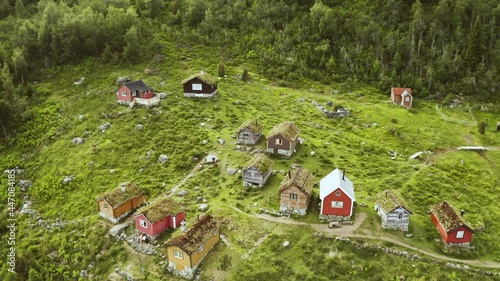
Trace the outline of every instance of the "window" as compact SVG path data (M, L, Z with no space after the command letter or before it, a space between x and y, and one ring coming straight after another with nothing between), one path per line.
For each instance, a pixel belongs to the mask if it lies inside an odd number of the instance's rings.
M403 213L398 213L398 219L401 219L399 220L403 219Z
M463 238L464 236L464 231L458 231L456 235L456 238L459 239Z
M147 228L147 222L141 219L139 221L141 227Z
M200 245L202 246L199 246L198 252L201 253L204 249L204 245Z
M298 195L296 194L290 194L290 200L297 200L298 199Z
M132 92L132 96L136 96L136 92Z
M122 96L127 96L127 92L125 91L123 91L121 92Z
M245 137L249 137L251 135L248 133L243 133L244 138Z
M335 194L335 196L340 196L341 195L341 191L336 191Z
M194 90L201 91L202 89L202 84L192 84L192 90Z
M282 139L276 139L275 142L276 145L282 145Z
M411 98L407 97L405 99L407 102L411 100L409 99Z
M174 257L175 257L179 259L183 259L183 253L179 251L174 249L173 251L174 255Z
M332 201L331 203L331 207L334 208L343 208L343 202L341 201Z
M106 203L104 203L103 206L105 210L108 210L108 204Z

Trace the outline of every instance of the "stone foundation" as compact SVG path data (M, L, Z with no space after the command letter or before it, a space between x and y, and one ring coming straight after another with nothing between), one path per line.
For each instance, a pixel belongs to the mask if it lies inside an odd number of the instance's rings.
M330 215L326 215L320 214L319 217L321 220L332 221L338 221L351 220L351 216L344 216Z
M179 276L183 278L191 280L192 279L193 279L196 272L197 267L193 267L193 268L186 267L182 270L177 270L176 267L175 263L169 261L168 265L167 270L172 273L176 276Z
M288 208L287 206L281 205L280 208L280 212L285 213L290 213L299 215L303 216L307 214L307 209L305 208Z
M381 226L382 228L387 229L391 229L400 230L406 232L408 231L408 225L406 224L387 224L383 222L382 221Z
M218 92L217 90L212 93L184 93L184 96L187 97L204 98L213 98L217 96Z

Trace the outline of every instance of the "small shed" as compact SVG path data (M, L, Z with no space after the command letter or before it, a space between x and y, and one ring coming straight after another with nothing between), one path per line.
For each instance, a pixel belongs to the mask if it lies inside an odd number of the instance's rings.
M312 193L314 182L314 178L312 174L302 167L288 172L285 177L279 189L280 197L280 212L295 213L299 215L306 215L308 206Z
M135 216L135 224L138 231L147 235L152 238L157 236L168 229L176 229L185 219L185 212L181 206L177 202L169 198L167 198L159 202L151 205L139 210L139 214Z
M375 205L374 207L382 221L381 224L382 228L389 229L398 229L402 231L408 231L410 220L410 216L412 213L403 199L394 192L390 190L385 190L377 195L375 199Z
M466 222L464 218L458 214L452 206L446 201L443 201L431 207L431 219L444 241L448 246L469 247L472 239L472 237L475 232Z
M405 107L408 109L410 109L412 105L412 100L413 100L411 88L391 88L391 101L395 104Z
M271 154L289 157L294 153L297 144L300 131L291 121L287 121L277 125L271 129L267 138L267 147L266 152Z
M218 91L217 86L217 79L208 74L203 71L193 75L183 80L182 83L184 91L184 96L187 97L208 98L212 98L216 97Z
M243 170L242 177L244 187L245 186L255 187L256 186L261 187L264 185L271 174L274 163L271 159L264 154L257 154L247 165Z
M119 222L119 221L133 210L143 205L145 201L144 193L138 187L135 183L130 182L126 182L121 184L115 189L105 194L97 200L97 204L99 212L102 217L106 218L115 223Z
M251 145L255 145L261 137L262 135L262 130L263 128L261 124L255 119L251 120L249 120L243 123L240 127L237 132L237 142L240 144Z
M167 269L175 275L179 275L185 278L189 279L193 278L200 263L212 248L213 249L220 239L219 224L211 215L205 215L192 225L193 226L180 236L168 240L166 244L168 263Z

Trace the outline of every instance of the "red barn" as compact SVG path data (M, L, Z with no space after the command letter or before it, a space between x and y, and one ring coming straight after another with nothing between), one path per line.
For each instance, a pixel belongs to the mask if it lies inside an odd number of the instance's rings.
M150 99L154 97L154 93L152 88L146 85L141 79L137 81L124 83L116 92L117 101L121 103L129 104L136 98Z
M413 98L411 94L412 93L411 88L391 88L391 99L394 104L400 105L407 108L407 109L411 108L412 104L412 100Z
M436 226L438 230L446 244L453 246L463 246L467 247L471 244L472 236L475 233L470 226L467 225L463 217L459 216L450 204L446 201L442 201L431 208L431 219Z
M355 196L353 184L345 175L345 170L343 174L339 169L335 169L320 181L320 198L321 202L320 219L350 219L353 213L353 209L355 200Z
M155 237L164 231L170 228L177 228L185 218L185 213L177 202L168 198L149 206L139 211L141 213L135 216L135 221L136 229L150 237Z

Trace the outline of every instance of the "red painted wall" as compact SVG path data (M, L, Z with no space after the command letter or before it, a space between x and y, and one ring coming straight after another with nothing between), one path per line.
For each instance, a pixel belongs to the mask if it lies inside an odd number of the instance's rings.
M326 215L348 216L352 216L352 211L351 207L352 201L350 197L346 194L339 188L337 188L323 199L323 203L322 205L323 209L321 210L321 214ZM343 208L332 208L331 206L331 202L334 201L342 201L343 203ZM336 196L334 192L339 191L341 192L340 196Z
M123 85L117 91L117 100L133 101L131 96L130 91L127 87ZM126 96L122 96L122 91L124 91L128 94Z
M437 219L434 215L435 214L431 213L431 219L436 226L443 239L444 239L446 243L462 243L471 242L472 238L472 234L468 228L464 226L462 226L455 230L449 233L446 233L444 229L441 226ZM463 238L458 239L457 240L456 235L458 231L464 231L464 235Z
M140 98L149 99L154 97L154 93L152 89L151 91L143 92L139 94L139 96Z
M184 219L185 221L185 212L183 211L175 216L176 218L176 226L173 225L173 216L168 216L161 220L153 224L142 214L135 217L135 221L136 229L143 233L144 233L150 236L156 236L166 230L170 228L177 228ZM141 219L147 222L147 228L145 228L140 225L140 219Z

